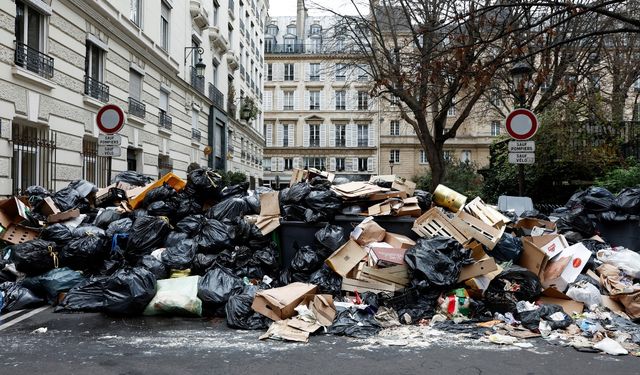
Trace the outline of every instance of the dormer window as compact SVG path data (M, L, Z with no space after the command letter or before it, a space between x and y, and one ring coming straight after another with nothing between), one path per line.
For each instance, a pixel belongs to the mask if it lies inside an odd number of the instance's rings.
M312 35L316 34L320 34L322 29L320 25L316 24L310 26L310 34Z
M267 26L267 34L272 36L276 36L278 32L278 28L277 25L273 24L271 24Z
M295 24L291 24L287 26L287 34L296 35L296 29L297 29Z

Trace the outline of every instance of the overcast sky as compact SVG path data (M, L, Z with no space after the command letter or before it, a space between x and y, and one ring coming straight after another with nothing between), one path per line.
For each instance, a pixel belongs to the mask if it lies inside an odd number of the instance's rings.
M319 14L318 10L313 8L320 6L325 7L342 12L354 13L353 7L350 0L306 0L306 4L310 14L312 15ZM296 14L297 0L270 0L270 4L269 15L273 17L280 16L295 16Z

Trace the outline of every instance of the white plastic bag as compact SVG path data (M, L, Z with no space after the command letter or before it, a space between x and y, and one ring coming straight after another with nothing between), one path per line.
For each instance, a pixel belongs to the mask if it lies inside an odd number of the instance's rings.
M612 355L627 355L628 351L625 349L616 341L607 337L597 343L593 345L593 348L600 350L607 354Z
M600 250L597 253L597 258L604 263L610 264L615 266L634 278L639 279L640 277L640 254L622 247L615 247L617 248Z
M569 288L566 295L575 301L582 302L588 307L595 305L602 305L602 297L597 287L587 282L579 282Z
M144 315L160 315L158 314L202 316L202 301L197 297L199 276L189 276L180 278L166 279L157 281L157 293L144 310Z

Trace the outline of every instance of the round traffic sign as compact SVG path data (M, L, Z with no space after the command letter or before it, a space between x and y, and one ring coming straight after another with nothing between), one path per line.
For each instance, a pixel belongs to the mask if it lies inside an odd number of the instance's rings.
M114 134L120 131L124 123L125 118L124 113L121 108L116 105L109 104L102 107L98 112L96 119L97 125L100 130L104 133L109 134Z
M517 140L526 140L532 137L538 131L538 120L534 113L526 109L516 109L509 114L506 120L506 130L511 137Z

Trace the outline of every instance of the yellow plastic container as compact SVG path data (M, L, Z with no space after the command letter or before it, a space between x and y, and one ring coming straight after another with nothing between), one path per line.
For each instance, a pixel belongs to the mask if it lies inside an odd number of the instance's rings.
M433 202L437 205L445 208L453 212L459 212L464 206L466 202L467 197L445 186L440 184L436 188L433 194Z
M177 176L173 173L169 172L160 179L151 184L146 186L144 190L136 196L129 199L129 204L132 209L136 209L141 204L145 197L148 192L157 187L162 186L165 182L172 187L177 191L181 191L186 185L186 181Z

